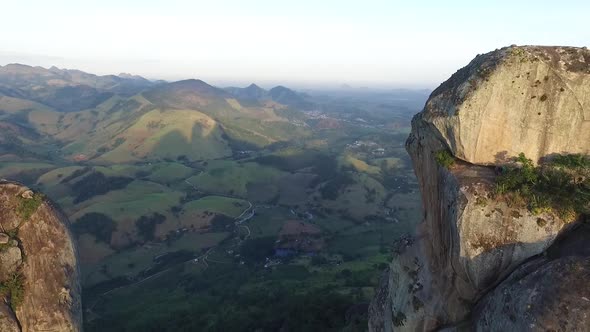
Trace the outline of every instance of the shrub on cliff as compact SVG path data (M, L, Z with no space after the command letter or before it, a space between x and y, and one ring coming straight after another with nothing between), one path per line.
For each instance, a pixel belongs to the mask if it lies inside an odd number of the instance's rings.
M516 158L516 166L508 167L496 178L496 194L502 195L509 194L513 196L511 201L522 201L527 204L528 208L535 214L552 211L564 218L570 219L582 214L590 214L590 179L587 175L590 171L590 160L587 156L575 155L559 155L550 162L535 167L530 159L522 153Z
M24 285L24 277L20 272L15 272L10 275L6 280L0 283L0 294L8 299L11 307L14 312L22 303L24 299L24 292L25 294Z
M447 150L440 150L436 152L435 157L436 162L441 166L448 169L454 165L455 163L455 159L453 155Z
M555 156L551 162L552 165L566 168L571 169L575 169L590 170L590 157L580 154L570 154L568 155L559 155Z
M25 220L29 219L32 215L43 202L43 194L36 193L30 198L19 197L20 202L17 208L17 213Z

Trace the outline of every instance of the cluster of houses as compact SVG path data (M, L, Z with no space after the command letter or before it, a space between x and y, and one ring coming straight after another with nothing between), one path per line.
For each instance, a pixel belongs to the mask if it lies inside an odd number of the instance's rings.
M370 151L373 155L377 156L381 156L385 155L386 151L385 148L380 147L377 143L370 141L364 141L358 140L354 142L349 144L348 143L346 147L350 149L370 149Z
M309 119L325 119L329 118L327 115L320 111L316 110L312 111L308 111L304 112Z

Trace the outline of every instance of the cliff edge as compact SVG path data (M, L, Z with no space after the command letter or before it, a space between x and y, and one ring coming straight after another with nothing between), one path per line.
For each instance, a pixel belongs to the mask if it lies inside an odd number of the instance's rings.
M67 218L58 211L43 195L17 183L0 180L0 295L3 300L0 304L0 331L82 331L81 295L76 252L68 226Z
M421 190L424 207L424 218L418 229L416 240L394 259L370 308L369 330L374 331L429 331L438 329L496 331L521 330L583 330L590 325L590 287L584 281L590 271L590 255L582 245L568 246L576 250L559 251L563 247L567 247L571 230L580 224L581 214L573 210L557 211L537 202L543 208L531 208L532 203L521 199L524 194L509 195L498 189L498 179L529 170L540 177L566 172L535 168L557 155L587 155L590 151L590 51L581 48L563 47L511 46L479 56L434 90L421 113L414 117L406 147L412 159ZM538 201L531 187L536 183L534 179L524 183L519 191ZM590 183L585 175L575 179L586 189ZM574 295L569 285L576 285Z

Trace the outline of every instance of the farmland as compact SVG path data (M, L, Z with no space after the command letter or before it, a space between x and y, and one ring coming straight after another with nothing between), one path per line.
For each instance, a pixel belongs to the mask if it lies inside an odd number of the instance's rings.
M399 238L411 234L422 213L416 181L404 148L411 112L402 107L385 112L369 99L343 101L340 96L314 96L318 111L303 113L292 108L259 106L235 99L220 99L196 110L185 110L178 99L153 101L154 95L146 94L127 100L113 97L92 110L59 115L43 107L28 115L33 125L66 139L91 130L93 134L67 144L52 158L4 156L0 164L0 177L14 178L46 193L68 216L78 243L83 287L86 331L99 331L107 322L117 331L133 330L188 329L202 323L206 330L249 330L257 325L272 330L277 328L275 316L294 330L306 330L308 320L316 326L335 326L348 331L364 330L367 304ZM350 307L360 308L358 315L346 321L339 317ZM285 317L279 310L301 312L299 319ZM331 312L321 313L327 302L339 304ZM147 109L134 116L132 111L138 107ZM313 301L318 307L305 305Z

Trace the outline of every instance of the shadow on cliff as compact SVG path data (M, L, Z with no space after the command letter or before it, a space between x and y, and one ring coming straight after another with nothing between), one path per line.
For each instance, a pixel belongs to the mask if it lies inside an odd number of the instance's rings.
M503 151L497 152L494 156L496 166L497 165L505 164L513 160L513 157L509 157L508 153L509 152L505 150Z
M539 250L548 241L540 241L528 243L522 242L509 243L491 248L469 260L471 266L484 266L489 270L495 270L496 273L491 274L486 278L476 283L477 288L481 290L476 298L479 298L494 288L516 269L528 261L533 260L540 256L546 257L550 259L555 259L567 256L590 256L590 217L586 215L582 215L578 220L571 223L563 228L548 247L544 250ZM527 258L517 259L512 259L514 254L530 252L536 252L540 253ZM501 259L505 257L509 259ZM544 239L549 239L549 236Z
M586 331L590 323L590 284L586 281L590 275L590 225L589 216L583 216L579 222L560 234L551 246L541 254L532 257L521 264L505 278L501 280L484 294L473 307L470 317L461 323L470 329L481 331L515 331L519 330L574 331Z

